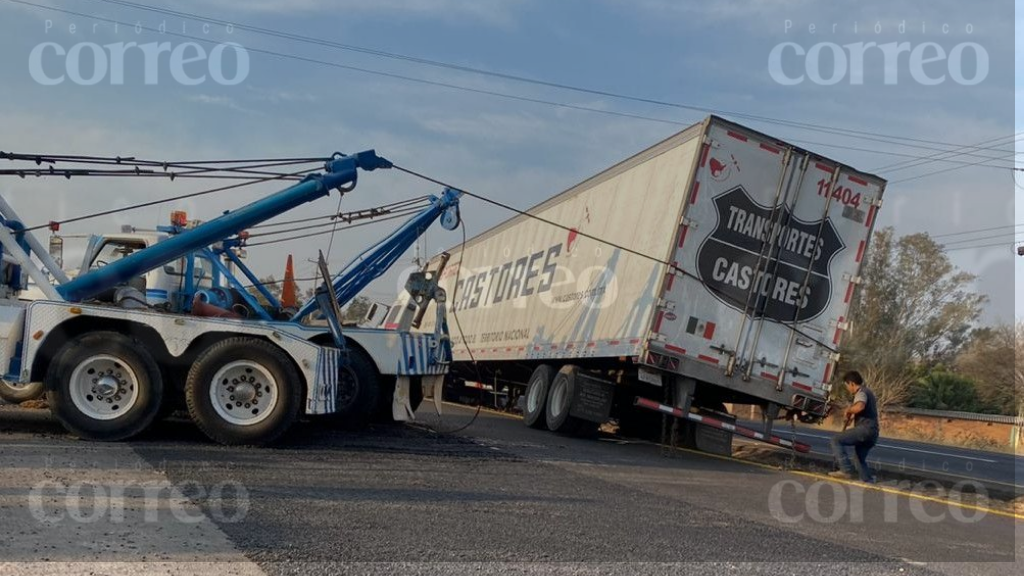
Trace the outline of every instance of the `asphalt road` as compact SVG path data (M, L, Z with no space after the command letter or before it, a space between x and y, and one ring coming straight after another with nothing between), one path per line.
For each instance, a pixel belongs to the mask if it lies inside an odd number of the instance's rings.
M942 500L830 482L641 443L575 439L525 428L519 420L482 412L466 430L449 433L472 419L472 409L447 406L444 419L434 416L428 403L417 426L380 426L356 433L318 423L304 425L279 446L260 450L212 446L188 422L166 422L133 443L90 444L69 438L44 414L0 409L0 523L6 534L0 542L0 574L152 573L211 574L489 574L494 573L593 574L1020 574L1024 542L1016 520L982 510L956 507Z
M1024 459L1010 454L930 444L883 437L869 455L868 462L877 470L921 472L923 476L936 474L967 480L979 480L987 484L1003 487L1024 494ZM796 439L810 445L814 454L831 457L832 453L829 442L836 432L823 429L798 426L796 430ZM786 438L790 437L789 425L779 425L774 432ZM748 421L747 426L754 427Z

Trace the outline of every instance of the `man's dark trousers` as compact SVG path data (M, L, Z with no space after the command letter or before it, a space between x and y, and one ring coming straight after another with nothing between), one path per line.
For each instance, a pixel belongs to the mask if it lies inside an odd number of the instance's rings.
M870 426L861 425L853 427L834 436L831 441L832 450L838 466L844 471L852 475L854 474L854 466L851 462L846 450L847 446L853 446L857 457L856 467L861 480L865 482L872 482L872 475L867 460L868 453L875 446L878 436L877 431Z

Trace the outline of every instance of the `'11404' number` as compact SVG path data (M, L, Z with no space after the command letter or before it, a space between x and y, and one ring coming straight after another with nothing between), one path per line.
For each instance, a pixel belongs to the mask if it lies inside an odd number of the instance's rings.
M854 194L851 188L838 185L832 190L831 195L833 199L840 202L845 205L852 206L859 209L860 207L862 196L860 192ZM829 184L829 180L822 179L818 181L818 192L819 196L826 197L828 194Z

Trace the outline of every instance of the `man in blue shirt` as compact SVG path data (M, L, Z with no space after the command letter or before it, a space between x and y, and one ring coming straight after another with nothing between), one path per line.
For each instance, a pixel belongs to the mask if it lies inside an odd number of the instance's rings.
M854 469L845 447L853 446L856 456L856 470L861 481L870 483L874 480L867 462L868 453L876 445L879 434L879 418L875 394L864 385L862 376L856 371L849 371L842 378L848 391L853 397L853 404L845 410L845 421L848 426L852 419L853 425L832 438L831 445L838 469L828 475L837 478L850 479L854 478Z

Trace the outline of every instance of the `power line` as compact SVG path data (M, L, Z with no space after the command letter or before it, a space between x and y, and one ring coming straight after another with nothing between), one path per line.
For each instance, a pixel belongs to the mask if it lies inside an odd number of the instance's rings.
M998 160L1006 158L993 158L993 159L976 162L963 165L959 165L941 169L901 179L887 182L890 185L902 183L927 177L962 169L973 166L980 166L992 160ZM1011 168L1011 170L1019 170L1015 168Z
M276 34L282 38L341 49L361 51L368 54L449 68L547 87L659 106L735 117L796 128L890 143L897 145L944 151L940 148L891 141L891 139L964 148L971 147L951 143L850 129L838 129L834 127L774 118L739 112L636 96L501 73L364 48L262 28L234 23L193 13L169 10L120 0L97 0L110 4L207 21L264 34ZM680 122L514 95L353 66L264 49L246 47L248 51L391 78L516 100L585 111L676 124ZM140 26L111 19L21 0L7 0L10 2L126 26ZM155 31L200 42L212 44L212 40L167 30L161 31L142 26L144 30Z
M929 236L933 239L957 236L986 232L1011 228L1017 228L1024 227L1024 223L1019 223L1017 224L991 227L957 232L931 235Z
M382 214L429 200L430 196L421 196L405 200L381 205L367 209L344 212L338 212L331 214L285 221L273 222L273 221L251 227L250 230L289 225L302 224L315 221L328 219L345 221L350 222L357 219L362 219L363 215Z
M600 96L639 103L708 113L729 115L767 122L836 133L836 127L754 115L690 104L667 101L528 77L436 60L338 42L285 31L228 21L196 13L155 7L126 0L92 0L107 4L214 23L285 40L358 53L378 57L479 75L590 95ZM850 134L901 139L917 142L950 146L959 146L944 142L849 129L839 129Z
M1024 241L1018 241L1011 244L1004 242L986 244L975 246L966 246L943 249L944 252L952 252L965 250L978 249L997 247L1007 247L1012 248L1024 244Z
M941 245L946 246L969 243L1000 238L1013 237L1020 233L1016 231L1010 231L994 235L952 241L950 242L945 242Z
M268 245L308 238L320 236L332 233L331 229L311 233L253 243L246 243L246 247L252 247ZM409 213L401 213L387 216L376 220L369 220L352 224L338 228L339 231L343 231L396 219L409 216Z
M262 178L214 188L177 196L127 206L119 208L101 211L69 218L26 228L25 231L31 231L49 228L54 224L61 225L129 211L181 200L237 189L256 184L283 179L286 176L298 176L318 171L318 169L309 169L282 176L269 176Z
M362 220L370 220L383 216L394 216L398 217L417 213L430 205L428 204L418 207L414 206L396 211L367 212L363 215L345 219L341 218L335 218L328 222L304 227L302 230L308 230L329 227L336 227L340 222L344 221L349 223ZM291 229L283 229L249 235L249 238L258 238L281 235L295 232L297 230ZM332 231L324 231L325 234Z
M953 162L952 157L965 155L962 152L951 151L947 152L939 152L914 160L903 161L873 169L874 172L892 172L911 168L938 161L946 161ZM997 148L1003 145L1016 142L1024 132L1014 134L1011 136L1004 136L979 142L970 146L977 150L981 150L1006 153L1010 151ZM1010 138L1010 142L1000 142Z

